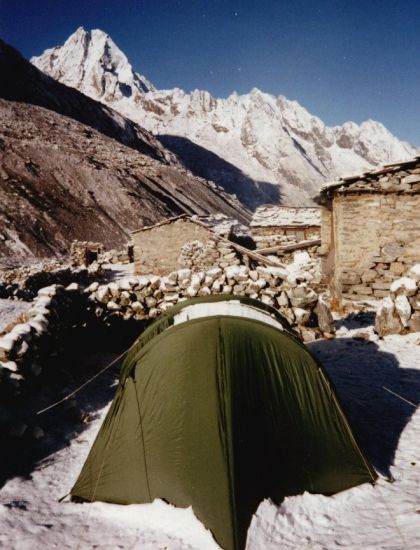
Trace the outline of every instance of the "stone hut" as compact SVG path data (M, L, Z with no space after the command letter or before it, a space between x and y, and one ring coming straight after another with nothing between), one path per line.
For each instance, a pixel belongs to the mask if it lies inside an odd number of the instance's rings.
M163 221L152 226L144 227L132 233L134 253L135 274L144 274L166 275L181 268L188 268L194 271L204 271L214 266L237 265L240 261L235 251L227 241L223 241L212 229L197 219L185 215L181 215Z
M252 237L256 244L257 249L261 249L279 245L296 243L307 240L320 239L320 228L321 224L319 207L299 207L268 205L264 205L257 208L254 214L250 225Z
M102 243L97 242L85 241L78 241L76 240L71 243L70 254L70 261L73 266L88 266L99 259L99 257L103 252L103 247Z
M344 177L337 181L323 186L316 200L322 207L321 217L322 221L321 238L322 242L319 253L322 257L322 268L325 279L329 281L333 295L337 298L359 299L378 298L388 295L391 283L395 278L404 274L416 263L420 262L420 156L411 160L387 165L356 176Z

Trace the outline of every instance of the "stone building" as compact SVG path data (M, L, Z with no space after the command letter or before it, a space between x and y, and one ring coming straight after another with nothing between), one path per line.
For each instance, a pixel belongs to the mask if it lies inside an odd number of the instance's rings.
M324 185L316 201L322 205L321 218L322 222L320 255L323 259L323 272L335 297L352 299L369 298L380 298L388 294L391 283L396 277L404 274L416 263L420 261L420 156L408 161L386 165L380 168L366 172L361 175L343 178L333 183Z
M236 265L240 263L237 254L228 242L224 241L209 227L198 220L185 215L181 215L161 222L152 226L142 228L132 233L134 252L135 274L144 274L166 275L181 268L189 268L194 271L203 271L215 266Z
M321 224L319 207L297 207L270 205L264 205L257 208L253 216L250 227L252 237L256 244L257 249L261 249L278 245L296 243L307 240L320 238L320 228Z

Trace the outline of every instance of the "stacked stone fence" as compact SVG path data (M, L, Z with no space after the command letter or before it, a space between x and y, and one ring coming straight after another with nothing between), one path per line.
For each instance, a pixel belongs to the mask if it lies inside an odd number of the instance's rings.
M36 264L13 269L9 269L0 271L0 298L12 298L30 301L34 299L41 288L55 284L66 286L72 283L77 283L81 285L86 285L94 279L98 279L103 273L102 266L96 262L88 267L73 267L69 265L63 265L56 262Z
M156 318L159 314L178 302L192 297L219 294L248 296L276 308L300 334L304 341L310 341L325 334L335 332L331 315L325 302L317 292L320 284L320 273L306 257L306 263L298 269L286 269L282 267L269 267L257 266L254 270L245 265L231 265L224 267L214 267L205 271L195 272L187 268L173 272L163 277L153 275L132 277L116 282L101 285L97 282L91 284L85 291L89 295L88 300L96 317L106 320L114 318L141 320Z

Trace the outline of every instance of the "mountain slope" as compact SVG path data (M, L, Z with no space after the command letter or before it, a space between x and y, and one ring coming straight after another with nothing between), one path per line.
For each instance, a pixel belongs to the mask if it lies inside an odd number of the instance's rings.
M76 121L40 107L0 99L0 264L15 263L32 258L65 255L73 239L101 241L108 247L118 247L130 240L130 232L144 225L149 225L171 216L183 213L203 215L218 212L247 221L247 212L232 202L229 197L205 182L190 175L180 168L167 165L127 147Z
M32 63L51 76L109 105L154 133L166 146L174 151L191 170L222 185L230 192L235 192L244 203L251 207L266 202L306 203L321 183L345 174L364 170L374 166L410 157L417 153L417 149L393 136L382 124L370 120L359 125L351 122L332 128L327 126L297 103L282 96L276 97L254 89L248 94L240 96L234 93L225 99L214 99L208 92L195 90L189 94L179 89L157 90L145 79L134 73L127 59L108 35L99 30L88 32L80 27L62 46L56 47L32 59Z

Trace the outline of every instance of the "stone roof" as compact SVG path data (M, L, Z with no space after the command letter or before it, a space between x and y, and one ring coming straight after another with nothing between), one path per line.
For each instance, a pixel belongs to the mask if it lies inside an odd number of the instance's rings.
M169 218L150 226L145 226L131 232L131 234L136 234L145 231L151 230L158 227L176 222L182 219L186 220L201 226L208 230L209 232L214 233L211 227L204 223L200 221L194 216L190 216L187 214L182 214L177 216Z
M262 227L298 227L321 226L320 211L319 207L298 207L271 205L264 205L257 208L253 215L251 223L251 228Z
M392 163L364 172L361 174L349 176L344 176L337 180L323 184L318 195L314 198L316 202L321 203L330 198L336 193L357 192L398 192L415 193L420 192L420 155L409 160Z

